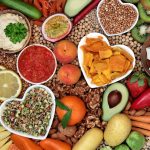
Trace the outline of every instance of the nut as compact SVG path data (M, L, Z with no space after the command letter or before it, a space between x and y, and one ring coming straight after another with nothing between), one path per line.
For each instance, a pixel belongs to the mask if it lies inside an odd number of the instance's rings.
M59 131L64 135L70 137L72 137L75 133L77 129L76 126L69 126L64 129L63 128L61 124L59 124L58 127L58 131Z

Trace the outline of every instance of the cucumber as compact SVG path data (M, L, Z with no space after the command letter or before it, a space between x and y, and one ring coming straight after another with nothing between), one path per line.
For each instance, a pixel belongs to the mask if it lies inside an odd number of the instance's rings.
M0 4L1 3L13 9L17 10L21 12L27 16L34 19L39 19L42 15L42 13L35 7L24 2L20 0L0 0Z

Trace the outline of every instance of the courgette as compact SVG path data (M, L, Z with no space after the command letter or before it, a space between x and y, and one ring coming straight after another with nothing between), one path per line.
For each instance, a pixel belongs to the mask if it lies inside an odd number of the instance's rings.
M19 11L21 12L27 16L34 19L39 19L42 15L42 13L35 7L29 4L24 2L21 0L0 0L0 4L1 3L5 5L6 5L6 6Z

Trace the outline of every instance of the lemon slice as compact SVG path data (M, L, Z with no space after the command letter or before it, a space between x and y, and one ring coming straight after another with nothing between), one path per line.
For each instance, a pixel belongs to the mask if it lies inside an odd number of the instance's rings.
M0 71L7 69L5 67L0 65Z
M21 81L19 77L15 72L8 70L2 70L4 71L0 71L0 100L4 101L5 100L9 98L16 97L18 97L22 89L22 85Z

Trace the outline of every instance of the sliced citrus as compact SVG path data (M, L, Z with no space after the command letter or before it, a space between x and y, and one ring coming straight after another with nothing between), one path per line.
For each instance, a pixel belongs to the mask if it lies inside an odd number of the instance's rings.
M9 70L2 70L4 71L0 71L0 100L4 100L3 101L9 98L16 97L20 94L22 88L22 84L20 79L18 75L14 72Z
M7 69L4 67L4 66L0 65L0 71Z

